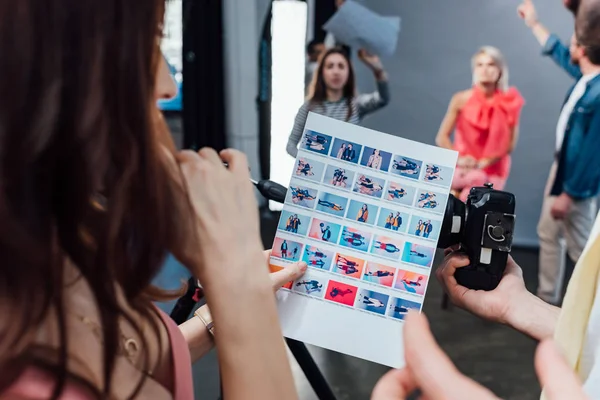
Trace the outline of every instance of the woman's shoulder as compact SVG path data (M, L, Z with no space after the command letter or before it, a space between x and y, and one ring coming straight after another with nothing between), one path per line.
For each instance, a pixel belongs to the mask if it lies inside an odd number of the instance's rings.
M467 89L465 90L459 91L455 93L452 97L451 102L452 106L456 111L460 111L472 96L473 94L473 90L471 89Z

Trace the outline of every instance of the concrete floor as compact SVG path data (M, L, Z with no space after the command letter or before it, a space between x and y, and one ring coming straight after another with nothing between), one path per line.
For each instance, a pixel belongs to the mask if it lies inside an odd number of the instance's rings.
M436 279L431 279L425 300L423 311L428 317L433 332L438 342L456 365L463 373L492 390L500 398L511 400L533 400L539 398L539 388L533 366L533 358L536 342L507 327L486 322L456 308L441 310L442 290ZM338 399L358 400L369 399L372 388L380 377L387 371L387 367L311 346L307 346ZM193 366L196 398L201 399L217 399L219 395L219 380L216 353L214 350ZM513 249L513 256L523 269L526 283L529 290L533 291L537 285L537 250ZM290 357L300 400L318 399L294 359ZM279 213L266 213L261 217L263 240L266 249L271 247L279 217ZM165 284L185 275L185 271L171 258L161 277ZM177 143L181 143L181 122L175 118L168 118L169 125L173 132ZM438 253L436 262L441 261L442 255ZM169 310L171 305L164 305Z

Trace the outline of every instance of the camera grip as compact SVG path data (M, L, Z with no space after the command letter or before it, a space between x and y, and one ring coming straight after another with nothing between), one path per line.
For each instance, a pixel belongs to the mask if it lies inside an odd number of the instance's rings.
M501 280L502 279L508 258L508 253L496 251L494 251L490 264L476 263L456 270L454 276L458 284L473 290L481 290L490 291L496 288ZM473 260L478 258L469 256L469 260Z

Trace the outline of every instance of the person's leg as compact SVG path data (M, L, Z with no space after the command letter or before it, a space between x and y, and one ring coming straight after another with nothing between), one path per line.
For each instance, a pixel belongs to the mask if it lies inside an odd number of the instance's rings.
M564 224L564 235L566 240L567 250L568 254L572 261L576 263L581 255L591 233L596 216L597 210L597 202L596 197L573 203L573 207Z
M561 287L564 277L566 249L566 244L563 238L563 231L564 223L553 218L551 214L551 210L555 197L549 195L550 189L555 177L556 166L554 164L549 175L537 230L540 243L539 258L539 269L538 274L539 284L537 292L538 297L552 304L557 304L559 300Z

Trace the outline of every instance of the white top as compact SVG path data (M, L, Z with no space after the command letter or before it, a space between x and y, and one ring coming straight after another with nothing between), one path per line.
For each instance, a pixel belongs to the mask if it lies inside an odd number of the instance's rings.
M589 319L580 362L580 370L581 376L584 382L584 391L594 400L600 400L600 284L598 284L594 301ZM597 217L589 240L594 240L600 233L600 218Z
M575 106L584 94L586 90L586 86L588 82L598 75L598 73L584 75L580 78L562 109L559 117L556 129L556 151L560 151L564 137L566 128L570 117L573 112Z

